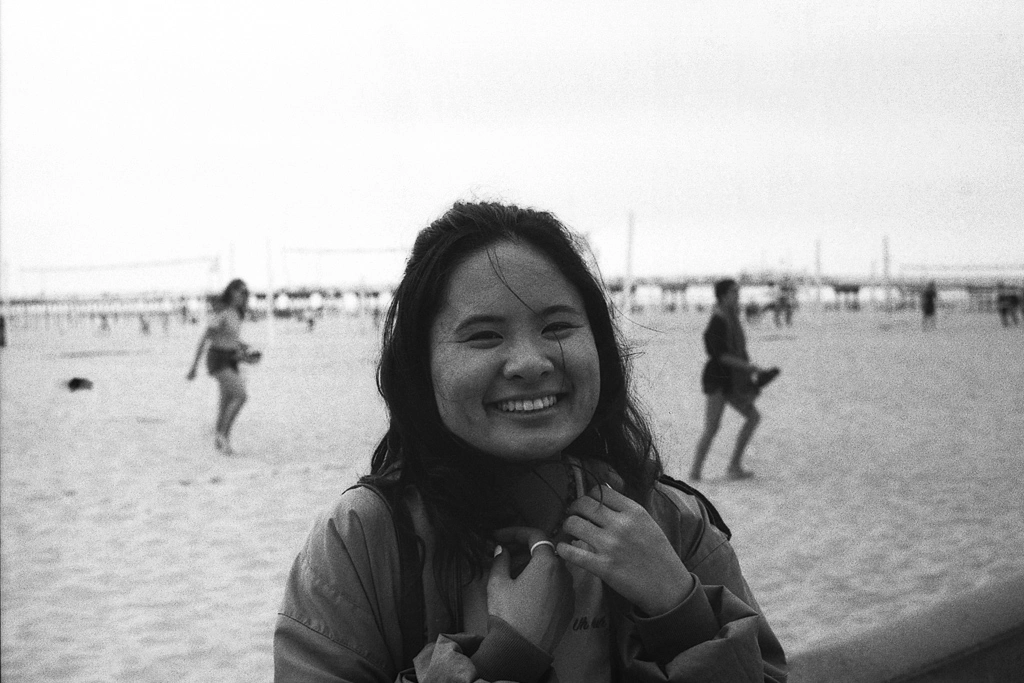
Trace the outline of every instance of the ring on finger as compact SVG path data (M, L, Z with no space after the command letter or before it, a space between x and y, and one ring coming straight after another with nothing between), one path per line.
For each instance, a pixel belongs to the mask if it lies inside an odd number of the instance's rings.
M539 546L546 545L551 547L552 551L555 552L555 547L553 542L548 540L542 540L533 544L530 548L530 553L532 557L535 551Z

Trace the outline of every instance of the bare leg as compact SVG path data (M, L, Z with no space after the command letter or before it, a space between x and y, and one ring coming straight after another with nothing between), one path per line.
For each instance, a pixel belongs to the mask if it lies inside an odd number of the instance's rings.
M218 380L219 392L219 403L215 430L218 435L223 434L223 426L225 422L225 416L227 412L231 397L228 389L225 388L225 384L220 375L227 371L223 371L214 376Z
M217 425L217 447L224 451L228 455L232 454L229 438L232 426L247 398L244 380L238 372L230 369L219 371L215 376L220 386L220 401Z
M234 422L247 399L247 395L243 393L241 396L236 398L231 404L227 413L224 432L225 436L229 436Z
M225 437L229 437L234 422L237 416L247 399L246 387L243 378L238 372L230 371L229 382L231 390L231 396L224 416L224 420L222 432Z
M734 408L744 416L745 421L738 435L730 463L727 471L733 478L745 478L751 475L742 468L741 461L743 454L761 419L760 413L752 403L739 405L731 403Z
M709 451L714 438L717 433L726 402L723 391L712 394L706 395L706 404L704 426L704 430L696 446L694 458L690 473L690 479L695 482L700 480L702 467Z

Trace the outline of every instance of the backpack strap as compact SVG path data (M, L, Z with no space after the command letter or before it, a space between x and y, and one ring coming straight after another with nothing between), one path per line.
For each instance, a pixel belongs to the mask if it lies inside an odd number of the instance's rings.
M397 487L384 490L373 484L360 482L352 486L347 490L363 487L375 493L387 506L392 517L399 553L401 591L399 605L399 616L403 647L402 670L412 667L414 659L426 644L426 627L425 602L421 571L420 541L416 533L408 506L401 499L401 495Z
M726 535L727 540L731 539L732 533L717 510L708 498L695 488L684 482L676 479L666 474L662 474L658 479L659 483L678 490L696 497L707 511L713 525Z

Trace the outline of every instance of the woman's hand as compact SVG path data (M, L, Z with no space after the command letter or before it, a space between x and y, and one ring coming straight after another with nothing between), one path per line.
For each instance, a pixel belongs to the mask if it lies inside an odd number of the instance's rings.
M590 572L649 616L664 614L679 605L693 589L694 580L657 523L642 506L608 486L598 486L572 503L562 529L578 539L571 543L559 543L557 549L561 558Z
M500 551L493 561L487 588L488 614L502 619L521 635L546 653L551 654L559 643L572 618L574 606L574 594L571 575L550 545L541 545L535 549L529 562L515 580L510 576L511 555L510 546L518 544L529 548L539 541L548 540L541 530L525 527L510 527L496 532L496 539L507 547L498 546Z

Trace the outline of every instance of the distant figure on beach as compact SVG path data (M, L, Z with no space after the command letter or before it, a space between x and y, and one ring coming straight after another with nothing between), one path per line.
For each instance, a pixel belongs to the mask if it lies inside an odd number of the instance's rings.
M628 358L616 331L604 289L581 254L582 242L549 213L498 204L457 204L419 234L385 319L377 375L389 427L373 453L369 472L317 520L292 568L275 630L275 681L644 681L667 680L782 681L786 678L785 654L744 579L724 522L709 501L688 485L666 478L650 428L631 393Z
M1022 304L1022 299L1020 293L1001 282L997 284L997 290L996 303L1002 326L1007 327L1011 325L1016 326L1019 324L1018 311Z
M754 474L742 467L742 458L746 447L762 418L754 403L761 390L780 373L779 368L763 369L750 362L746 347L745 337L739 317L739 286L734 279L724 279L715 284L716 305L703 335L705 348L709 357L702 374L702 387L706 398L704 428L697 445L690 473L690 481L700 481L704 462L719 428L726 404L730 405L745 418L737 439L727 470L728 477L736 480L750 478Z
M791 326L796 296L795 287L792 282L788 277L784 277L777 288L775 299L773 303L774 322L776 327L781 327L784 322L786 326Z
M756 302L750 301L744 307L744 315L747 323L750 324L759 323L762 312L762 308ZM774 307L774 304L769 304L765 307L770 306Z
M245 382L239 368L239 362L257 362L260 353L251 350L241 339L241 327L246 315L249 292L243 280L235 279L230 282L216 301L214 308L215 314L199 341L193 363L186 377L191 381L196 377L199 361L206 348L206 365L208 373L217 380L219 387L219 401L216 424L215 447L226 455L233 455L230 439L232 427L247 398Z
M936 303L938 298L936 283L931 280L922 292L921 297L922 325L922 329L935 329L936 325Z

